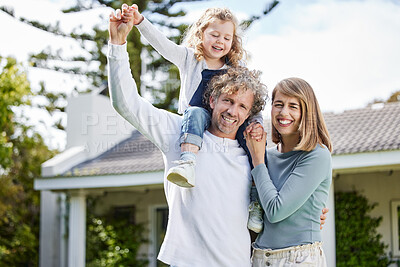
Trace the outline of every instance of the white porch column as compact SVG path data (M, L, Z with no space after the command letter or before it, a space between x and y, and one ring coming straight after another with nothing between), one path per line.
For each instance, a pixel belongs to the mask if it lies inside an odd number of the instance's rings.
M69 218L67 212L68 212L67 207L68 204L67 201L66 193L60 193L59 201L60 205L59 210L59 219L60 229L59 236L60 244L60 248L59 267L67 267L68 243L67 234L67 230L68 224L65 218Z
M323 227L322 233L323 248L326 255L327 262L327 266L336 266L336 252L335 229L335 206L334 199L335 201L334 194L334 182L333 180L331 185L326 206L329 208L325 225Z
M86 229L86 195L82 192L71 193L70 200L69 225L68 253L68 267L85 267Z
M59 194L50 191L42 190L40 193L40 244L39 265L40 267L53 266L57 266L59 262L59 246L60 242L59 235L60 230L58 226L59 226L59 207L58 200Z

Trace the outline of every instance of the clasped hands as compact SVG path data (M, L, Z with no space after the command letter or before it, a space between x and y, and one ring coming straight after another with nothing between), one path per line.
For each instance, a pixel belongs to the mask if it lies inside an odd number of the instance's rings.
M123 4L121 8L116 10L115 12L111 12L109 16L109 25L110 43L113 44L120 45L124 44L129 33L134 25L138 25L143 21L144 17L140 14L138 10L138 6L134 3L131 7L126 4Z
M252 159L253 165L254 167L260 164L264 163L266 144L266 139L267 135L263 127L260 123L257 123L253 122L248 126L244 132L244 136L246 140L246 144L250 152Z

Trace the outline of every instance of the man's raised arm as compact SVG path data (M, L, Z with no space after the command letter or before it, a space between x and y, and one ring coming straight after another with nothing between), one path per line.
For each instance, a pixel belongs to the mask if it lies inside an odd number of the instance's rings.
M129 63L129 57L127 51L126 38L133 25L130 21L124 21L121 15L121 11L118 10L114 13L110 14L109 25L110 40L108 50L108 80L110 93L112 104L116 111L129 122L145 136L163 151L169 148L171 142L169 133L174 135L180 131L181 117L163 110L155 108L153 105L139 95L137 89L136 84L131 73Z

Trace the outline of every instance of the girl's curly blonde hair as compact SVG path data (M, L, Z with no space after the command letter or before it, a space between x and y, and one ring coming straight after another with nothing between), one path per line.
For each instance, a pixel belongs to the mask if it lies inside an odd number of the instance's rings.
M194 49L195 51L196 60L200 60L204 58L204 53L202 44L203 42L203 34L206 29L208 25L216 20L220 20L224 22L229 21L233 23L234 27L234 31L232 41L232 45L230 50L226 56L228 61L231 66L236 67L240 65L239 62L245 58L247 54L244 48L243 50L241 37L239 36L238 31L239 26L236 18L230 10L226 8L208 8L196 23L192 24L185 33L183 40L183 44Z

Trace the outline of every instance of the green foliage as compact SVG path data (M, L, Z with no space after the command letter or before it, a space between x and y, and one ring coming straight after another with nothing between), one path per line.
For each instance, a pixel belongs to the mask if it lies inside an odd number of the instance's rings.
M336 267L353 266L357 267L362 266L387 266L391 263L385 252L387 246L381 241L382 235L378 233L376 229L382 221L382 217L376 218L371 217L367 214L376 207L377 203L370 204L366 198L357 192L339 192L335 193L335 216L336 238Z
M20 67L13 58L9 58L5 59L0 56L0 93L1 97L0 106L0 168L5 169L9 167L12 164L11 159L13 145L11 141L11 136L15 129L13 123L14 113L12 109L14 107L20 106L26 103L26 99L23 98L30 94L30 87L25 73L20 70Z
M110 217L94 217L91 213L88 217L87 236L86 266L90 267L107 266L117 266L121 267L126 266L135 266L139 267L148 265L148 260L138 253L139 249L141 245L148 242L144 237L144 225L131 224L128 220L114 219Z
M400 90L398 91L397 91L391 94L391 95L387 100L388 103L393 102L400 102Z
M39 177L41 163L53 156L55 152L49 150L40 135L34 132L31 128L20 123L21 118L15 116L14 109L30 103L31 91L26 76L14 59L10 58L5 59L0 57L1 72L0 77L0 174L0 266L37 266L38 262L39 218L39 192L33 190L33 178Z

